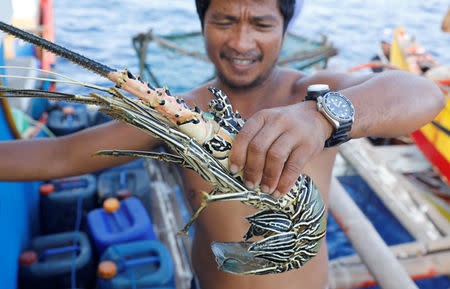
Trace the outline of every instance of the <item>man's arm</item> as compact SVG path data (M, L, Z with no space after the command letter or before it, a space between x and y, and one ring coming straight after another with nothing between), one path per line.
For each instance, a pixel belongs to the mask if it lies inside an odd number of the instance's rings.
M425 78L403 71L387 71L380 74L350 77L344 73L333 74L324 73L310 78L316 83L324 83L329 84L331 90L340 92L350 99L355 108L355 120L350 134L354 139L367 136L394 137L409 134L432 120L444 107L446 103L446 98L435 83Z
M249 186L261 183L261 187L264 191L284 194L289 190L307 162L323 150L325 141L331 134L333 129L323 115L317 111L315 101L306 101L287 106L264 110L253 115L246 123L234 142L230 161L238 170L244 168L244 178ZM369 136L391 137L408 134L430 121L440 112L445 105L445 98L437 86L432 82L424 78L403 71L389 71L372 76L354 76L346 74L325 72L300 79L296 85L296 90L299 99L303 99L307 88L311 84L323 83L329 85L332 91L339 91L351 100L355 108L355 120L350 135L354 138Z
M88 129L63 137L0 142L0 181L20 181L45 180L82 174L122 164L133 159L125 157L111 157L103 156L93 157L92 154L99 150L110 149L148 150L156 144L156 139L137 129L117 121L113 121L106 124Z

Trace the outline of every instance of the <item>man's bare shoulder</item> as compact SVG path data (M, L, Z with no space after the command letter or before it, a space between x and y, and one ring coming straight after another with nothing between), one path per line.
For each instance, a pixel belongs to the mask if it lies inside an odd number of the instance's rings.
M327 70L323 70L309 74L296 70L288 68L280 68L278 78L279 78L278 83L285 85L291 84L290 88L291 92L291 95L302 96L306 95L306 92L309 85L321 83L329 85L331 90L339 90L347 86L347 83L355 77L346 73Z
M307 87L313 84L327 84L332 91L338 91L347 88L363 81L372 77L374 75L355 75L344 72L327 70L323 70L309 75L304 75L298 78L294 85L295 91L300 92L306 93Z

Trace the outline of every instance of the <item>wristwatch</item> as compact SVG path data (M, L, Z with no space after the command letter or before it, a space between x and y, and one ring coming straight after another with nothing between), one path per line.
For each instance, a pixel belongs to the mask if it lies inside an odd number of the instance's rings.
M334 129L330 137L325 142L325 147L331 147L339 145L351 139L348 134L351 129L354 119L354 108L349 99L339 92L330 92L328 85L322 84L316 84L308 87L307 95L304 100L313 100L317 101L317 110L322 113L329 122L333 125Z

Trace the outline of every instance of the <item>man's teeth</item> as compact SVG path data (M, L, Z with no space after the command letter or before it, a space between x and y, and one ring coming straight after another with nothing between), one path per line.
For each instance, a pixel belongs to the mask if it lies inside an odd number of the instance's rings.
M239 65L248 65L252 63L254 61L250 60L246 60L232 59L232 62Z

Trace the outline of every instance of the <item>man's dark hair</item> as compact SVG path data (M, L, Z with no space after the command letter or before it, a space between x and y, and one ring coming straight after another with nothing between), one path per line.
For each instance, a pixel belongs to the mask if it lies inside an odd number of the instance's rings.
M295 0L277 0L279 8L280 11L284 19L283 28L283 33L285 32L288 25L293 15L294 10L295 6ZM211 0L195 0L196 4L197 12L201 22L202 28L203 29L205 15L208 8Z

